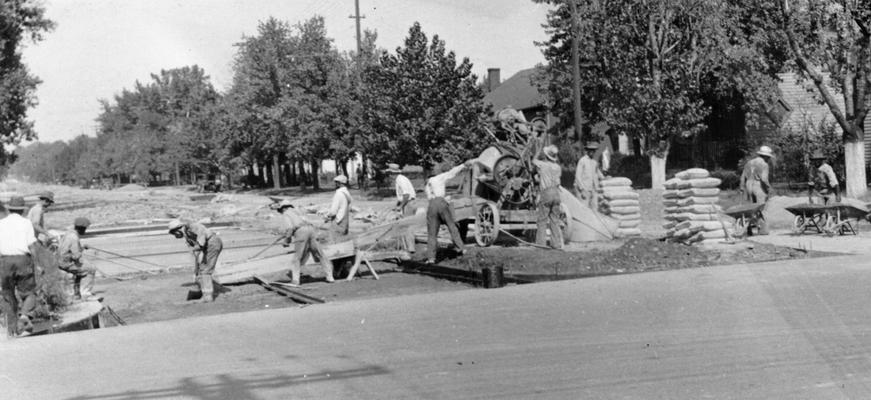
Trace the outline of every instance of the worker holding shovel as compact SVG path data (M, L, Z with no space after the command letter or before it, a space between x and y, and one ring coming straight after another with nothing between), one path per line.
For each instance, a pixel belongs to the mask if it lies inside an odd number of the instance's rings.
M322 250L316 238L316 229L313 224L302 217L295 209L289 200L283 200L274 206L274 207L282 216L287 228L284 247L291 245L289 244L294 242L296 258L298 262L291 265L291 273L292 285L300 285L300 268L307 260L310 253L316 262L320 262L324 270L326 281L330 283L334 282L333 271L333 266Z
M202 302L210 302L214 300L214 286L212 277L218 258L223 248L222 240L217 235L200 223L184 221L177 219L170 222L168 226L169 233L179 239L185 239L186 244L192 249L195 264L194 268L195 272L195 278L202 293Z

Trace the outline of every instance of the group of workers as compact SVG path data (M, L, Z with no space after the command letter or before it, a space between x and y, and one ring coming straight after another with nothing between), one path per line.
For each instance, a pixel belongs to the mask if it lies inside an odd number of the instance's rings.
M96 269L82 262L82 251L85 247L80 243L80 236L84 234L91 221L81 217L74 219L73 227L58 238L46 229L44 223L44 211L54 203L54 193L45 192L38 195L39 201L27 211L26 218L24 212L27 208L23 197L13 196L4 204L0 204L0 289L2 289L2 308L9 338L28 335L33 329L32 320L38 307L37 290L37 279L48 266L36 264L33 256L40 251L48 251L47 246L53 241L57 241L56 258L60 269L73 275L73 295L76 300L93 297L91 291L94 281ZM86 278L90 278L83 290L80 283Z

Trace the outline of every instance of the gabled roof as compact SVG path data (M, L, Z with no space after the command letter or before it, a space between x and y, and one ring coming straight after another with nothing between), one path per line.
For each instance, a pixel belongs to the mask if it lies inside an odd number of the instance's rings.
M530 68L518 72L503 82L495 89L484 96L484 103L491 105L494 110L500 110L507 107L511 107L519 111L544 105L546 100L539 92L537 87L532 83L531 79L537 68Z

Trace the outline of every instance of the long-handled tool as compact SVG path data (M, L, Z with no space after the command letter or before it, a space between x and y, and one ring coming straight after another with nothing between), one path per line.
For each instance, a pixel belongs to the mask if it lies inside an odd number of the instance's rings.
M259 252L245 260L245 261L249 261L254 259L261 255L281 241L285 239L285 236L281 236L267 246L260 250Z
M144 260L137 258L110 251L103 249L97 248L93 246L88 246L88 248L105 253L111 255L135 261L145 264L157 267L164 268L164 266Z
M154 275L158 274L160 272L135 267L109 258L103 257L96 255L88 255L94 258L114 264L120 266L137 271L137 272L141 272L149 274Z

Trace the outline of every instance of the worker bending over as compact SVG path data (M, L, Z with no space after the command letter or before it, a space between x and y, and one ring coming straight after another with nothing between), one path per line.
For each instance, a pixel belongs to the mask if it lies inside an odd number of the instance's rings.
M93 266L82 263L82 253L83 249L88 247L81 245L80 238L84 233L91 223L87 218L81 217L75 219L73 228L65 233L60 240L57 251L59 262L59 268L73 275L74 282L73 287L73 293L74 299L79 300L83 298L90 299L94 298L92 291L95 279L96 270ZM84 278L89 278L84 289L81 289L81 283Z
M300 267L305 264L309 255L322 265L327 282L331 283L334 282L333 271L333 266L322 250L316 236L316 229L312 223L306 220L303 216L299 214L289 200L283 200L273 207L282 215L287 230L284 237L285 241L285 246L289 246L290 242L294 244L295 256L298 262L291 265L291 273L292 285L300 285Z
M747 200L753 203L762 204L766 203L770 195L771 186L769 180L769 161L773 154L771 148L763 145L757 152L757 157L750 160L745 164L740 180L740 188L743 192ZM767 225L763 212L765 207L763 206L757 223L759 235L768 235Z
M563 246L563 240L561 216L563 212L561 208L560 189L561 167L556 163L558 158L558 150L556 146L550 145L542 148L542 153L545 159L534 159L533 162L537 168L540 192L539 197L536 239L536 243L540 245L546 245L546 233L549 228L551 233L550 240L550 247L561 250Z
M201 302L210 302L214 300L214 287L212 278L218 259L223 247L222 241L217 235L200 223L179 220L175 219L168 224L169 233L179 239L185 239L186 244L190 247L194 260L195 279L203 295Z
M457 166L451 169L429 178L426 183L425 192L429 201L427 209L427 230L428 234L427 249L427 263L435 263L438 245L437 238L439 230L442 224L446 225L450 234L453 244L459 254L465 254L464 244L455 221L453 207L446 199L446 183L471 164L468 160L465 164Z
M826 156L820 151L816 150L811 157L811 159L817 167L816 181L821 184L816 186L815 182L810 182L811 185L816 187L816 191L819 193L823 200L823 204L828 204L834 196L835 202L841 202L839 182L833 168L827 162Z

